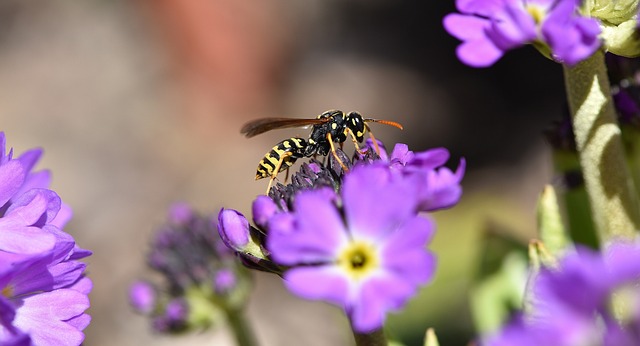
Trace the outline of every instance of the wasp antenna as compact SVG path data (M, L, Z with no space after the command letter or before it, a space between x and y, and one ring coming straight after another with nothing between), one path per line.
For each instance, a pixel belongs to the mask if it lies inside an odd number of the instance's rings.
M387 120L369 119L365 119L365 122L374 122L392 126L397 128L401 130L403 130L403 126L399 123L394 121Z

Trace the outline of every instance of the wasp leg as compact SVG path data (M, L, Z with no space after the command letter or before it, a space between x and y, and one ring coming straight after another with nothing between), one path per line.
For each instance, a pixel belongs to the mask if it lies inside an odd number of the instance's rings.
M348 128L348 132L351 136L352 141L357 151L361 154L365 154L366 152L366 150L361 149L359 146L359 144L355 135L353 131L349 129Z
M273 183L277 176L280 170L280 168L285 159L286 158L293 155L293 153L291 152L286 152L279 156L280 157L276 166L275 166L272 174L265 194L268 195L269 192Z
M287 167L285 173L286 171L285 175L284 184L286 184L287 180L288 182L289 174L289 168L291 167Z
M343 162L338 156L336 152L335 147L333 142L332 137L330 133L327 133L327 138L331 148L331 151L333 155L341 166L344 172L346 172L349 170L348 169Z
M376 153L380 156L380 149L377 141L374 136L369 127L365 123L365 127L369 135L373 142Z

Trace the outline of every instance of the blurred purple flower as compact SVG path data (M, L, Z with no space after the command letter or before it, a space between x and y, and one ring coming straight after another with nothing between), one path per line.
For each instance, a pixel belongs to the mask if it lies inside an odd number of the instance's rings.
M150 313L154 310L156 303L156 294L155 287L147 281L138 281L130 286L129 293L129 299L131 306L139 312L144 313Z
M267 246L274 261L283 265L292 266L284 274L285 283L289 290L305 299L324 300L342 307L350 318L354 329L359 332L368 332L382 327L388 312L399 310L417 291L419 286L430 281L435 271L435 256L425 249L434 232L434 225L430 220L417 215L418 197L415 187L416 181L394 173L387 165L376 163L368 165L357 165L344 177L340 193L333 198L326 198L334 193L328 188L301 191L294 201L293 211L275 214L270 220Z
M79 345L84 339L83 329L90 323L90 316L83 312L89 307L88 294L92 287L91 281L84 276L86 265L78 261L92 253L78 247L72 237L61 229L71 216L70 208L66 207L55 192L47 189L50 179L48 171L31 172L41 154L41 150L30 150L14 160L12 149L6 154L4 133L0 132L0 235L0 311L0 344L67 345Z
M640 275L640 243L619 242L611 244L603 254L586 249L581 249L576 253L567 255L560 263L559 268L543 268L535 279L532 293L533 303L530 314L517 318L495 335L483 342L484 346L534 345L580 346L584 345L627 346L640 345L640 305L640 290L637 285ZM631 298L627 307L630 311L620 324L610 311L612 295L621 292L620 298L625 299Z
M237 282L236 276L232 270L228 269L223 269L216 273L214 280L214 285L216 293L220 294L224 294L229 292L236 286Z
M129 302L135 310L151 317L153 327L156 331L171 333L208 328L224 318L227 309L241 309L244 303L244 298L249 292L248 273L235 259L235 253L224 246L243 242L241 233L243 224L249 225L242 215L232 210L222 210L219 215L220 227L212 215L201 215L185 203L178 203L171 206L168 215L168 222L159 228L155 235L148 258L148 263L152 269L162 274L164 285L139 280L129 287ZM231 233L230 238L221 239L220 234L226 235L225 230Z
M598 49L600 45L598 37L600 30L598 20L579 16L580 0L457 0L456 5L460 12L447 15L444 19L444 27L450 34L463 41L456 51L459 59L467 65L475 67L487 67L496 62L507 51L528 44L542 44L547 46L552 57L559 62L573 65L585 59Z

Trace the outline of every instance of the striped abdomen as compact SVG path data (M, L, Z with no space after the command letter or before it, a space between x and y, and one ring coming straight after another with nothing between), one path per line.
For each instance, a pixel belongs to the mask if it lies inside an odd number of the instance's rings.
M272 176L292 166L298 158L304 157L304 151L307 146L307 142L302 138L293 137L282 141L275 146L263 157L258 166L256 174L256 180ZM274 172L277 166L279 171Z

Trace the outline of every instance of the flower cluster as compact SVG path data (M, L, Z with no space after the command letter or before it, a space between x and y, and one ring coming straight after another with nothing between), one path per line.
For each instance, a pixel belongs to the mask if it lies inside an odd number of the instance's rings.
M613 346L628 346L640 344L640 291L637 284L640 279L640 242L631 243L627 242L616 242L611 245L601 254L584 248L568 255L560 262L558 268L543 268L534 279L531 295L532 306L529 314L518 317L497 334L486 339L482 344L487 346L518 345L547 345L570 346L590 345Z
M452 35L464 42L457 49L458 58L466 64L475 67L487 67L496 62L507 51L528 44L534 44L543 52L559 62L573 65L587 58L600 47L601 43L598 37L601 31L598 21L581 15L579 11L580 0L456 0L456 6L461 13L450 14L444 18L445 29Z
M397 144L390 156L382 150L378 154L369 141L366 153L357 153L353 161L339 150L337 155L348 169L346 173L330 154L326 166L317 161L303 164L301 170L292 177L292 183L288 185L279 184L271 189L269 196L258 196L253 204L254 228L241 213L231 209L222 209L219 215L219 232L229 247L235 250L249 267L276 273L283 276L287 288L297 295L306 299L327 301L341 307L349 317L355 332L366 333L381 328L388 312L400 310L417 291L419 287L432 279L435 269L435 256L425 248L434 234L435 226L429 217L420 216L419 212L447 208L457 203L461 194L460 182L464 173L464 159L454 173L442 165L449 159L446 149L436 149L418 153L410 152L405 144Z
M4 133L0 132L0 314L0 345L80 345L84 339L83 329L90 323L90 316L84 312L89 306L88 294L93 286L91 280L84 275L86 265L78 260L91 255L89 251L79 248L72 237L61 230L71 217L71 210L54 191L48 189L51 179L49 171L32 171L43 151L39 149L30 150L13 159L13 149L6 153L6 141Z
M248 274L244 268L237 265L234 254L221 241L216 230L215 218L200 216L185 204L177 203L170 208L169 221L156 232L148 258L149 267L164 275L166 285L161 287L148 281L141 280L131 285L129 293L130 303L135 310L152 318L153 328L160 332L178 332L209 327L217 322L226 313L234 312L241 309L248 291Z

